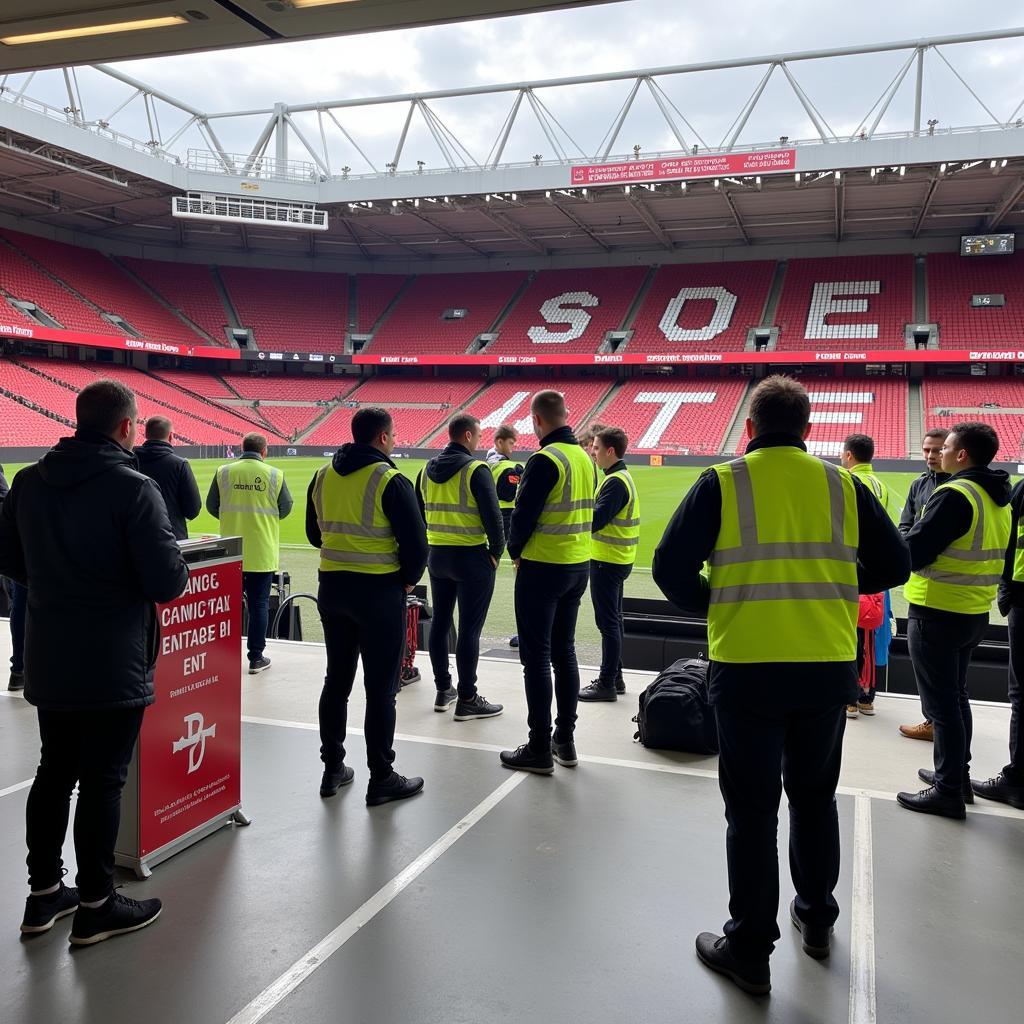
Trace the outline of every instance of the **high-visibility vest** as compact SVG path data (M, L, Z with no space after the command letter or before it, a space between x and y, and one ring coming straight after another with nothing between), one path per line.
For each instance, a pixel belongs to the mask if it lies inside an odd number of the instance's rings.
M634 565L636 558L640 535L640 505L635 483L627 470L620 470L604 476L598 488L597 494L614 479L620 479L626 487L629 495L626 505L607 525L592 535L592 559L605 562L624 565Z
M1015 541L1015 552L1013 572L1012 577L1014 582L1024 582L1024 517L1018 520L1017 534Z
M313 501L321 536L320 571L342 571L369 574L384 574L396 572L400 569L397 540L382 507L382 495L387 483L400 472L386 463L374 462L344 477L327 464L318 473L314 484Z
M420 488L423 499L426 519L428 544L432 546L478 546L486 544L487 539L477 503L470 486L471 475L485 463L473 459L444 483L438 483L430 479L425 466L420 478Z
M872 492L885 510L889 512L889 489L879 476L875 474L870 463L858 463L851 467L849 472L863 482Z
M951 480L938 486L929 501L943 489L956 490L967 498L972 508L971 527L960 537L955 540L929 565L912 573L904 588L904 596L911 604L963 614L985 614L989 612L1002 576L1006 550L1009 543L1012 516L1010 505L999 507L983 488L968 480Z
M243 542L243 572L277 572L279 565L280 523L278 501L285 477L281 470L270 466L260 459L240 458L234 462L223 465L216 471L220 503L218 515L222 535L241 535Z
M558 475L555 484L547 496L536 525L522 552L522 558L532 561L554 564L575 564L589 561L591 554L591 534L594 498L596 487L596 467L591 459L578 444L558 442L549 444L533 454L529 459L548 459L555 465Z
M859 601L856 559L859 533L855 485L848 471L824 462L794 446L757 449L738 460L714 466L721 489L721 527L709 560L710 605L708 615L709 658L722 663L822 662L853 662L856 658L856 629Z
M515 464L510 459L505 458L495 463L490 463L489 466L496 488L502 475L510 468L514 468ZM514 508L515 500L502 500L499 495L498 502L501 509L509 509Z

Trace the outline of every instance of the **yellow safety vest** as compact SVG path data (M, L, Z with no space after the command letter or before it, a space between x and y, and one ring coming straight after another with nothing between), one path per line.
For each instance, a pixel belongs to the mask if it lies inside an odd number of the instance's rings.
M1015 552L1013 573L1012 577L1014 582L1024 582L1024 517L1018 521L1018 526L1015 544Z
M514 468L515 464L512 460L504 458L500 461L489 465L496 489L500 478L510 467ZM505 500L498 498L499 507L503 509L509 509L514 508L515 500Z
M487 540L478 505L470 487L471 475L485 463L475 460L469 463L443 483L436 483L429 478L426 466L420 477L420 488L423 499L426 518L428 544L432 546L476 546L485 545Z
M987 614L996 595L1004 566L1004 560L1010 537L1012 516L1010 505L999 507L984 489L967 480L951 480L938 486L932 496L944 489L956 490L967 498L972 508L971 527L954 541L930 565L912 573L904 588L904 596L911 604L963 614Z
M222 535L241 535L243 542L243 572L276 572L279 567L280 523L278 501L284 479L283 471L268 465L261 459L241 458L218 468L217 475L220 504L218 516Z
M721 527L709 560L710 605L708 616L709 658L722 663L849 662L856 660L856 628L859 606L856 559L859 534L855 486L848 471L824 462L794 446L760 448L739 459L713 467L721 487Z
M589 561L591 554L591 535L594 499L596 487L596 466L578 444L557 442L548 445L531 455L530 459L549 459L557 469L558 479L547 497L536 525L522 552L522 557L528 560L553 564L576 564Z
M870 463L857 463L848 471L867 485L885 510L889 512L889 490L885 483L874 472Z
M640 505L635 483L627 470L621 470L605 475L598 488L597 495L613 479L621 479L627 489L629 497L625 507L601 530L594 532L592 539L592 559L605 562L624 565L634 565L636 558L640 535Z
M327 464L318 472L314 486L313 501L321 536L320 571L343 571L368 574L384 574L397 572L400 567L397 542L390 523L382 510L382 495L386 484L400 472L386 463L374 462L344 477Z

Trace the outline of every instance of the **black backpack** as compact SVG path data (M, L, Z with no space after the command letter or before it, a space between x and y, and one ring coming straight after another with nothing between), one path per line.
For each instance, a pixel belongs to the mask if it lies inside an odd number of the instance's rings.
M639 712L633 719L639 728L633 737L649 748L704 754L718 753L717 723L714 708L709 704L708 681L708 662L697 659L680 659L662 671L639 696Z

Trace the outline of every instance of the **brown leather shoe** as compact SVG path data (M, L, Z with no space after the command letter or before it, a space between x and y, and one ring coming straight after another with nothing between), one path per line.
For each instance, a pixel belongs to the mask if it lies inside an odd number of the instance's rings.
M915 725L900 725L899 730L902 735L909 738L921 740L933 743L934 737L932 722L926 721Z

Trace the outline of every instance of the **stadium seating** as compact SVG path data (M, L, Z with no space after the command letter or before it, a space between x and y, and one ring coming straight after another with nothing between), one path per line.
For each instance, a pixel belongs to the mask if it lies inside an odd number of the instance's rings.
M311 377L297 376L279 377L256 375L230 375L224 378L233 391L243 398L252 400L301 401L311 402L332 400L344 395L359 383L359 379L350 377Z
M669 454L716 454L722 450L724 436L749 381L745 377L722 380L697 379L684 381L651 379L627 382L614 396L598 417L604 422L622 427L630 438L630 451Z
M488 347L488 354L554 354L572 352L597 352L607 333L620 327L646 274L646 267L540 271L525 290L500 328L498 340Z
M357 277L356 289L357 301L357 333L369 333L406 282L407 277L402 275L364 274Z
M328 354L344 352L347 328L348 278L344 274L221 267L220 273L242 325L253 330L257 346L262 350L309 351Z
M216 345L227 345L225 327L230 323L220 295L213 281L209 267L205 265L125 258L123 263L172 306L180 311L207 334Z
M436 409L445 404L449 411L458 408L467 401L482 387L484 382L479 379L424 378L411 380L389 377L374 377L355 390L346 400L366 405L383 405L390 408L396 405L410 404L431 405Z
M776 264L767 260L745 263L721 263L705 265L670 265L659 268L633 325L634 333L627 346L628 352L741 351L744 347L749 328L760 324ZM677 298L683 288L694 289L693 297L686 296L680 309Z
M61 436L65 436L71 432L68 427L3 395L0 395L0 435L3 439L4 446L47 447L52 446Z
M365 351L371 354L463 354L479 334L487 332L525 278L525 272L491 272L487 273L422 275L415 280L382 325ZM441 319L444 312L450 309L466 310L466 316L455 319Z
M238 399L237 395L225 384L223 379L219 375L193 372L160 369L149 371L155 376L174 386L191 392L204 398L213 399Z
M6 238L33 259L106 312L117 314L144 338L190 345L205 344L206 340L163 306L120 269L109 257L98 252L16 232L3 232ZM113 333L111 328L103 333Z
M928 320L938 323L940 347L945 348L1003 346L1010 345L1017 347L1024 344L1024 251L1009 256L987 257L962 257L957 254L932 254L927 259L929 310ZM985 295L1002 294L1005 298L1005 306L971 307L971 297L976 294Z
M36 373L27 368L32 362L24 359L25 366L5 358L0 364L0 386L40 407L74 422L77 392L58 382L65 377L58 373L56 379Z
M781 296L774 320L780 331L778 349L799 350L903 349L905 345L905 325L913 319L913 256L873 256L791 260L787 267ZM845 306L860 311L832 312L828 309ZM832 288L815 288L832 282Z
M312 422L324 412L323 406L307 405L269 405L262 402L259 411L260 415L271 424L282 437L289 439L307 429Z
M1024 381L1014 378L925 378L922 397L926 425L949 428L959 421L972 420L988 423L994 428L1000 439L999 460L1015 461L1024 459Z

